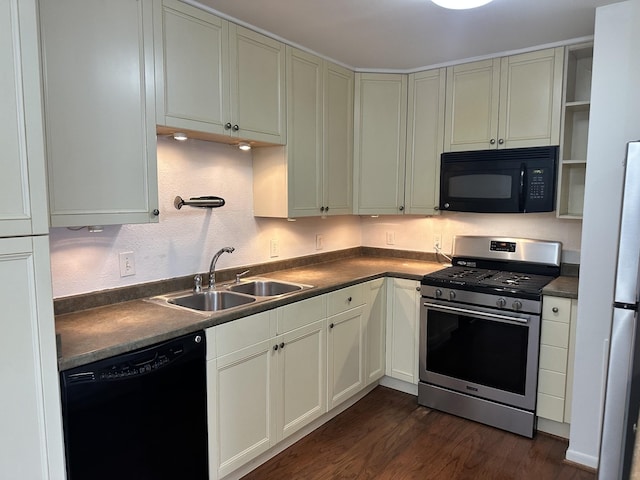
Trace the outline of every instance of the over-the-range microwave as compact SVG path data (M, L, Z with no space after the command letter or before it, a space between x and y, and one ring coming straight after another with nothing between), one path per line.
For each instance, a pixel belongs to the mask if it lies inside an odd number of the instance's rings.
M440 203L439 207L443 211L501 213L549 212L554 210L555 206L558 146L456 152L449 152L441 154Z

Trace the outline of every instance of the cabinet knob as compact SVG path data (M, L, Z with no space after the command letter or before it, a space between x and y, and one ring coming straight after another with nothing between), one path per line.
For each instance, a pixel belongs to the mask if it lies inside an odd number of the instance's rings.
M421 291L421 287L419 286L417 286L416 289L416 291L420 292Z
M496 140L492 138L491 140L490 138L490 144L493 145L496 143Z
M327 205L325 208L325 212L328 212L329 211L329 207Z
M234 131L238 131L239 129L239 125L235 124L235 126L234 124L232 128L233 130Z
M321 206L320 211L323 212L325 211L325 207L323 206Z
M553 307L552 310L553 313L558 313L559 311L558 307Z
M277 351L279 347L277 344L273 346L273 350L276 351Z
M227 131L228 130L232 128L232 124L229 122L225 124L224 127Z
M404 211L404 206L400 206L399 209L400 211Z
M352 297L351 296L347 298L347 302L349 302L349 304L352 300Z
M153 215L155 216L159 216L160 211L158 209L154 209L152 212Z
M279 344L281 350L282 349L283 349L285 345L285 343L283 342Z
M329 326L330 329L333 329L334 327L334 323L331 323Z
M498 142L500 145L504 144L504 139L499 139Z
M434 210L437 211L439 210L439 206L435 205L437 206L434 206Z

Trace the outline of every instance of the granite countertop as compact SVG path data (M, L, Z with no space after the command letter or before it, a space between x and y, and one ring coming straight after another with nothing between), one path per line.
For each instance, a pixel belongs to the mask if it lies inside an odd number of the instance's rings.
M577 299L578 295L578 277L564 276L560 276L548 284L543 289L543 295L549 295Z
M418 280L425 274L444 268L442 264L436 262L393 257L374 257L360 256L271 272L263 276L273 279L312 285L313 288L285 296L220 312L198 312L146 299L141 299L68 313L56 315L56 333L60 335L60 347L59 370L64 370L161 342L178 336L224 323L249 315L322 294L358 283L386 276Z

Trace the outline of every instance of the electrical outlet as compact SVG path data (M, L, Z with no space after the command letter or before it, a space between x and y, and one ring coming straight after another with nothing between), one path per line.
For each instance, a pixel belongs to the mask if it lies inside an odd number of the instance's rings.
M395 243L395 232L393 231L387 231L386 234L386 244L389 245L394 245Z
M276 239L271 239L270 244L270 256L271 258L280 256L279 255L279 241Z
M317 234L316 237L316 250L322 250L324 247L324 242L323 235L319 234Z
M134 253L130 251L131 252L122 252L119 254L120 276L122 277L135 275L135 258Z
M433 246L436 251L438 251L442 249L442 238L441 234L434 234L433 237Z

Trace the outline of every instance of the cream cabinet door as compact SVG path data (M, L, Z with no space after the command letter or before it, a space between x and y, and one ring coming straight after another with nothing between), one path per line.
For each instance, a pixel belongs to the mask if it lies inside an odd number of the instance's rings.
M325 319L276 337L273 347L277 354L277 390L275 406L278 410L276 415L277 435L277 441L282 440L319 417L327 411L326 394L327 379L326 374L326 324Z
M411 280L393 278L389 283L387 302L387 320L386 375L417 385L418 381L418 334L420 301L421 297L419 291L421 283Z
M276 380L274 364L276 352L273 350L274 340L266 340L208 362L209 412L214 411L213 428L214 434L209 436L210 463L217 467L218 479L240 467L275 444L276 434L273 404L275 393L274 387Z
M440 182L440 157L443 150L444 135L446 68L411 74L408 80L408 114L406 159L405 214L416 214L433 215L438 213Z
M48 233L48 222L42 117L41 105L40 68L37 19L34 0L1 0L0 5L0 98L0 143L2 150L0 161L0 237Z
M364 346L363 337L364 315L364 306L360 306L327 318L328 335L327 339L328 345L328 409L333 408L359 391L364 387Z
M150 0L114 0L107 2L91 0L40 1L40 17L43 64L46 146L48 159L50 220L53 227L157 222L158 195L157 184L152 7Z
M498 126L498 109L500 82L500 59L489 59L481 61L447 67L446 97L446 118L444 151L482 150L492 148L497 145Z
M324 107L323 152L323 197L324 215L346 215L352 213L353 189L353 119L354 97L354 72L329 62L324 61L324 96L323 103Z
M232 135L240 138L276 144L286 144L285 51L284 44L237 25L229 23L230 94L232 101Z
M323 89L322 59L287 46L287 96L288 143L286 147L288 159L288 195L289 201L288 216L295 217L320 215L323 198Z
M354 214L400 214L404 209L406 126L407 88L407 76L399 74L373 74L357 73L355 83L354 162Z
M0 321L4 334L0 336L0 376L4 393L0 398L0 424L3 432L0 436L0 471L5 479L65 479L64 457L53 309L51 288L48 241L47 236L0 239L0 301L4 309ZM33 10L32 2L21 1L22 13ZM7 7L7 2L2 0L2 7Z
M366 283L364 286L366 299L365 310L364 330L365 352L365 384L369 385L380 379L385 373L385 330L386 298L385 279L378 279Z
M554 48L501 58L500 77L500 99L498 148L512 148L554 145L559 145L562 93L563 47Z
M229 130L224 128L226 123L231 121L230 112L228 76L229 67L228 50L228 22L203 10L176 0L156 0L154 5L155 62L156 72L156 104L157 124L173 128L228 135Z

